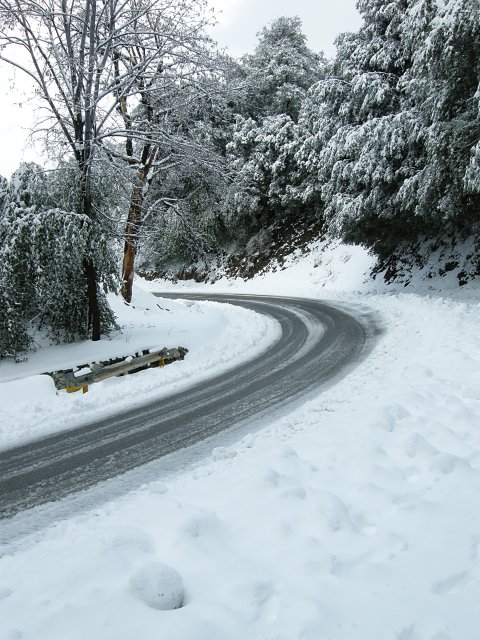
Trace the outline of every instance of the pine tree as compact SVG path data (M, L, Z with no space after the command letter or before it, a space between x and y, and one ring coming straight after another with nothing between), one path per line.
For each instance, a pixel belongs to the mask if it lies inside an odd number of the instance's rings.
M270 225L287 223L309 216L295 187L298 174L295 158L295 153L300 143L300 129L297 121L309 87L322 77L325 69L325 61L322 55L308 49L299 18L281 17L260 32L257 47L252 55L246 56L242 59L245 86L244 111L238 115L230 143L227 148L230 162L237 176L230 190L226 205L226 221L228 226L234 229L237 238L241 235L247 237Z
M432 215L445 226L450 227L460 234L468 235L480 221L480 200L465 191L465 176L476 143L480 138L480 125L475 97L478 89L480 77L480 6L477 0L450 0L446 3L434 4L426 0L416 0L407 18L405 28L405 39L411 42L416 51L410 79L405 83L405 91L411 103L414 104L422 123L426 157L424 166L418 176L418 199L417 214L426 218Z
M228 148L233 163L238 172L236 180L227 203L227 222L239 228L248 235L271 224L280 217L284 223L293 218L298 211L300 204L292 187L292 176L295 171L294 155L298 144L298 126L287 114L265 117L260 124L251 119L239 119L231 142Z
M378 0L374 2L359 2L359 8L364 18L364 25L358 34L345 34L337 40L338 54L332 75L321 88L328 106L320 107L322 132L318 141L318 178L322 185L321 194L330 230L351 242L359 242L378 249L380 244L390 247L404 234L412 231L408 223L413 214L407 210L399 219L395 196L399 185L407 176L402 174L403 161L409 154L411 143L410 131L402 114L401 80L410 67L410 52L402 43L402 22L408 4L407 0L397 0L388 3Z
M246 78L246 98L247 110L244 115L258 119L269 116L285 114L297 121L302 100L308 88L322 76L325 61L322 55L315 53L308 48L299 17L280 17L260 32L258 44L253 54L244 57L243 62Z
M428 0L365 0L358 3L365 22L359 33L342 35L338 40L338 54L331 76L313 89L318 99L317 118L307 113L301 115L301 122L306 122L310 132L297 155L297 161L311 167L310 178L305 181L304 199L311 195L323 201L330 230L350 242L360 243L372 248L382 257L386 257L400 245L426 235L439 235L448 230L463 234L471 233L478 221L478 199L464 188L469 184L471 190L475 182L475 150L471 151L480 136L475 99L480 73L479 9L476 0L452 0L442 5ZM321 187L314 185L317 177Z

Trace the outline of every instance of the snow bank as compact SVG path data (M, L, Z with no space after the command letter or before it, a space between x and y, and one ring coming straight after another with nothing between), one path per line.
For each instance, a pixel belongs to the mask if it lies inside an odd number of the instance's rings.
M126 407L147 402L151 399L163 397L211 375L216 375L262 352L279 336L280 329L274 321L253 312L230 305L206 302L177 301L155 297L137 287L132 307L127 306L117 297L111 295L110 300L122 329L108 339L40 348L25 361L18 363L7 360L0 362L0 449L76 426L100 416L119 412ZM67 368L110 358L132 355L144 348L184 346L190 350L184 361L122 377L109 379L91 386L87 394L56 392L50 378L39 373ZM16 381L10 378L24 376Z
M42 405L51 403L55 398L57 394L53 379L47 375L34 375L23 379L0 383L0 411L11 413L13 412L22 414L26 411L31 411L35 412L37 407L41 410Z
M459 277L468 255L472 253L472 242L467 242L457 246L454 255L456 267L445 270L450 255L445 248L440 248L429 256L422 269L414 264L399 266L397 278L393 283L385 283L384 273L378 273L374 279L370 275L376 263L375 257L362 247L344 244L337 241L318 241L309 244L306 251L298 250L286 258L283 264L270 271L251 280L221 278L212 285L206 285L192 281L179 281L174 284L168 280L142 281L142 286L148 291L180 291L204 291L206 286L208 290L222 292L279 293L310 297L344 296L346 292L379 293L409 292L435 295L439 291L448 293L457 298L480 298L480 289L476 280L471 280L463 287L459 288Z
M375 290L378 284L371 280L369 274L375 263L375 258L362 248L337 242L326 243L322 241L315 241L308 247L308 251L298 250L286 258L282 266L277 266L275 270L249 280L221 278L212 285L205 285L191 281L179 281L175 283L165 280L148 281L140 279L144 289L150 291L177 291L181 290L204 291L206 287L208 291L247 292L266 294L277 293L288 295L311 296L313 291L321 291L327 293L331 291L360 291Z

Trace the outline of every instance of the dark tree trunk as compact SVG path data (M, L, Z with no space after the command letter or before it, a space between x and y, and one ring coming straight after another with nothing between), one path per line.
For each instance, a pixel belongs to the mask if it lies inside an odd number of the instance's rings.
M91 257L86 255L83 262L84 271L87 288L87 300L88 308L87 312L88 318L88 331L93 341L99 341L101 337L101 322L98 296L97 275L94 263ZM90 154L86 152L80 164L82 175L83 207L83 211L93 223L95 216L92 204L92 199L90 185L90 172L88 164ZM84 159L86 154L88 160Z
M101 326L100 313L98 301L97 280L95 266L90 258L85 258L84 263L84 269L87 285L88 307L88 327L91 334L91 338L94 342L100 340L101 334Z

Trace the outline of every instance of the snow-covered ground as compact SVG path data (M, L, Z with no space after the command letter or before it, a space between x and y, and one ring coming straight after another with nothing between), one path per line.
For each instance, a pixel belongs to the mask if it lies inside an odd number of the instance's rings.
M0 558L0 640L60 640L171 640L477 640L480 636L480 347L479 335L480 297L476 285L448 291L448 280L418 282L416 287L387 289L364 279L370 260L361 250L338 246L325 255L318 250L291 262L285 269L250 282L219 282L213 289L322 297L370 306L378 313L385 328L369 357L338 384L260 430L256 428L232 447L214 449L210 457L189 470L156 480L119 499L58 523L19 541ZM166 283L142 283L151 288L165 289ZM187 282L181 290L199 287Z

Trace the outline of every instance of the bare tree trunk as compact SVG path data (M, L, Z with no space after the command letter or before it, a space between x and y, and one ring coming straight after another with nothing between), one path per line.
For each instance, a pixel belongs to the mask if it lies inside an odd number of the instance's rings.
M95 266L91 256L87 254L84 258L83 263L85 277L87 289L87 304L88 330L93 341L99 341L101 337L101 321L98 294L97 274ZM79 164L81 173L81 187L83 194L83 213L93 222L95 218L95 213L92 204L90 163L91 161L91 152L88 146L84 150Z
M130 303L132 299L134 271L135 271L135 260L138 248L139 240L139 235L143 219L143 207L150 170L157 156L158 149L155 147L151 150L148 144L144 150L143 157L145 161L143 165L138 171L136 181L133 187L132 193L125 231L125 237L124 254L122 270L122 281L120 293L126 302Z
M133 190L125 231L125 239L122 275L121 295L129 304L132 298L133 282L135 266L135 259L138 247L138 237L141 225L142 217L142 210L144 197L143 190L146 179L141 171Z

